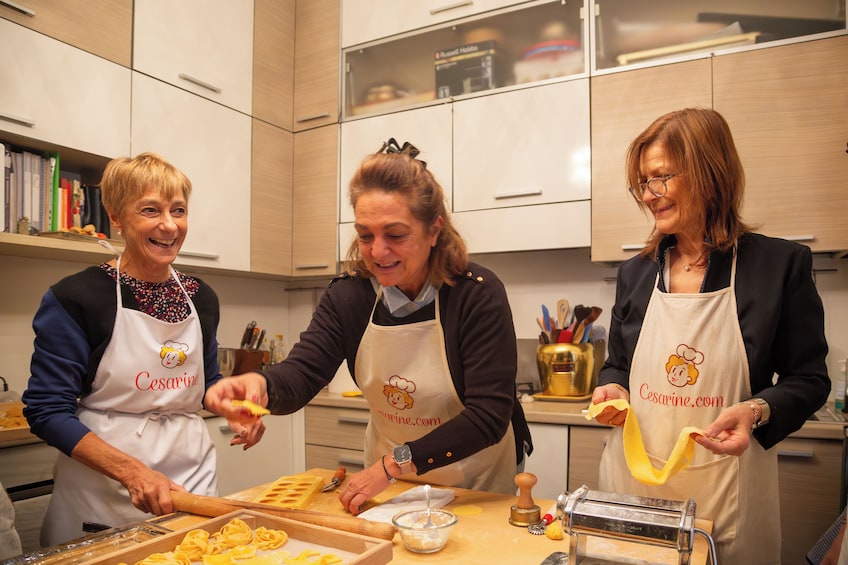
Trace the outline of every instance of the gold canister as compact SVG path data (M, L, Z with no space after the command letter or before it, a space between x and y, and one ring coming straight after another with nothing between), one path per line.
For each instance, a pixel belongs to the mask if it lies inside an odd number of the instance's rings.
M541 387L544 394L550 396L573 397L582 397L590 394L596 385L597 379L595 368L595 351L592 343L560 343L539 345L537 349L537 362Z

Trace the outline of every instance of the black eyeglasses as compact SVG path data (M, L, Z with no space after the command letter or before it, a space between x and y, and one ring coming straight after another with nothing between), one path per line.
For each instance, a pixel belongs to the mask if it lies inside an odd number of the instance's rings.
M426 168L427 163L419 159L416 159L420 152L420 150L409 142L405 142L401 145L397 142L395 138L389 138L387 141L383 142L381 148L375 153L381 153L392 154L392 153L409 155L409 157L417 160Z
M679 174L675 173L647 179L645 182L638 183L638 188L629 187L630 192L640 199L643 199L646 190L658 198L664 197L668 189L667 182Z

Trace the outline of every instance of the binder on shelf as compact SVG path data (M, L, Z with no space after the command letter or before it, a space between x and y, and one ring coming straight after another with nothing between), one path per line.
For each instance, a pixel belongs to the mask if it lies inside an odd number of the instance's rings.
M50 226L50 231L58 231L60 206L59 197L60 196L59 189L61 173L60 168L60 158L58 152L54 152L52 155L55 160L52 183L52 194Z
M3 147L1 153L3 157L3 177L4 181L2 193L2 221L0 222L3 232L10 232L10 207L11 173L11 162L12 158L10 145L6 144L0 144Z

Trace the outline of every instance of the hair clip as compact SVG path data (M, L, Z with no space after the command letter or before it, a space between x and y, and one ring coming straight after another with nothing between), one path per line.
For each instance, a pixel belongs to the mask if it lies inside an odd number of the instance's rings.
M387 141L383 142L381 147L376 153L385 153L390 154L394 153L407 155L414 159L419 155L420 151L413 145L409 142L404 142L402 146L393 138L389 138ZM422 164L426 167L426 163L421 160Z

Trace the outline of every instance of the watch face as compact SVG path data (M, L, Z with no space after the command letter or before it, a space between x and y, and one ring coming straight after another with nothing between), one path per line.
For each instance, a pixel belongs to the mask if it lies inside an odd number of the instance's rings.
M393 449L393 458L398 464L407 462L411 460L411 451L408 445L404 444Z

